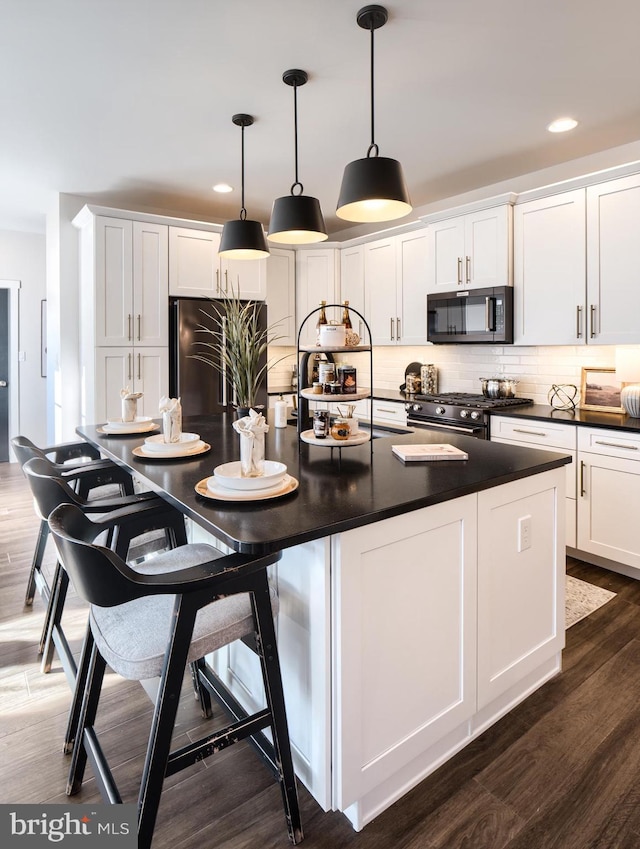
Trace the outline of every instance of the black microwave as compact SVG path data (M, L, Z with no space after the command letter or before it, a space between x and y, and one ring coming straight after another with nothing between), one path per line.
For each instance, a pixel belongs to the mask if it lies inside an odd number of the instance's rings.
M513 343L513 288L506 286L472 289L427 295L427 339L433 343L488 343L509 344Z

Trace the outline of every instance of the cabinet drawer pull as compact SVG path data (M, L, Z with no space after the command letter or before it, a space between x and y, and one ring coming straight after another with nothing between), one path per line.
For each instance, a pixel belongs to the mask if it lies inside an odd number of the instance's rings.
M602 440L594 440L595 444L600 445L617 448L628 450L638 450L638 447L634 445L628 445L611 442L606 441Z
M583 307L577 304L576 325L576 338L582 338L582 313Z
M596 336L595 323L596 305L590 305L590 337L593 338Z
M139 353L137 355L138 363L137 376L139 381L141 378L141 354Z
M458 257L457 260L457 281L458 285L462 285L462 257Z
M397 341L401 340L401 321L400 317L396 318Z
M132 315L128 313L128 341L132 341Z
M466 256L465 258L466 270L466 281L467 285L469 285L471 281L470 280L470 274L471 276L470 267L471 260L470 256Z
M138 341L141 341L141 314L138 314L137 319L138 331L137 335Z
M130 352L128 355L128 380L130 381L132 378L132 355Z
M580 463L580 497L584 497L585 493L584 482L584 476L585 462L581 460Z
M377 412L383 412L388 413L394 415L398 415L399 411L392 409L379 407L378 409L377 407Z
M220 288L219 271L220 270L216 269L216 290L219 295L221 290Z
M394 319L390 317L390 337L391 341L394 341Z
M545 437L547 436L546 432L530 430L526 429L518 428L513 427L513 432L539 436Z

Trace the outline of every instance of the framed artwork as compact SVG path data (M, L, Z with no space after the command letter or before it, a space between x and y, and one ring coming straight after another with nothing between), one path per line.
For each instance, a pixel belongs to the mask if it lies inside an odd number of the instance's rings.
M580 408L586 410L616 413L624 413L625 411L621 404L620 394L622 386L620 381L616 376L615 368L597 367L582 367L581 395Z

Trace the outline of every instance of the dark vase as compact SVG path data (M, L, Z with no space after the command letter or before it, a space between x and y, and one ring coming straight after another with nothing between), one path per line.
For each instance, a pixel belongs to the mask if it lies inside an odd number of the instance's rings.
M239 419L249 415L250 409L254 409L256 412L264 414L265 409L264 405L254 405L251 407L236 407L236 417Z

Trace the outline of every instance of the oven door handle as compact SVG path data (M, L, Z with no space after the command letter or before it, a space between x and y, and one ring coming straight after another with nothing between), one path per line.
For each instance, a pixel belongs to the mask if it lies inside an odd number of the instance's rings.
M492 296L487 296L485 299L485 328L486 332L495 332L496 326L496 298Z
M449 424L442 422L434 422L407 418L407 427L415 426L416 427L445 429L451 431L457 431L472 434L484 431L486 429L481 425L468 427L466 426L455 424Z

